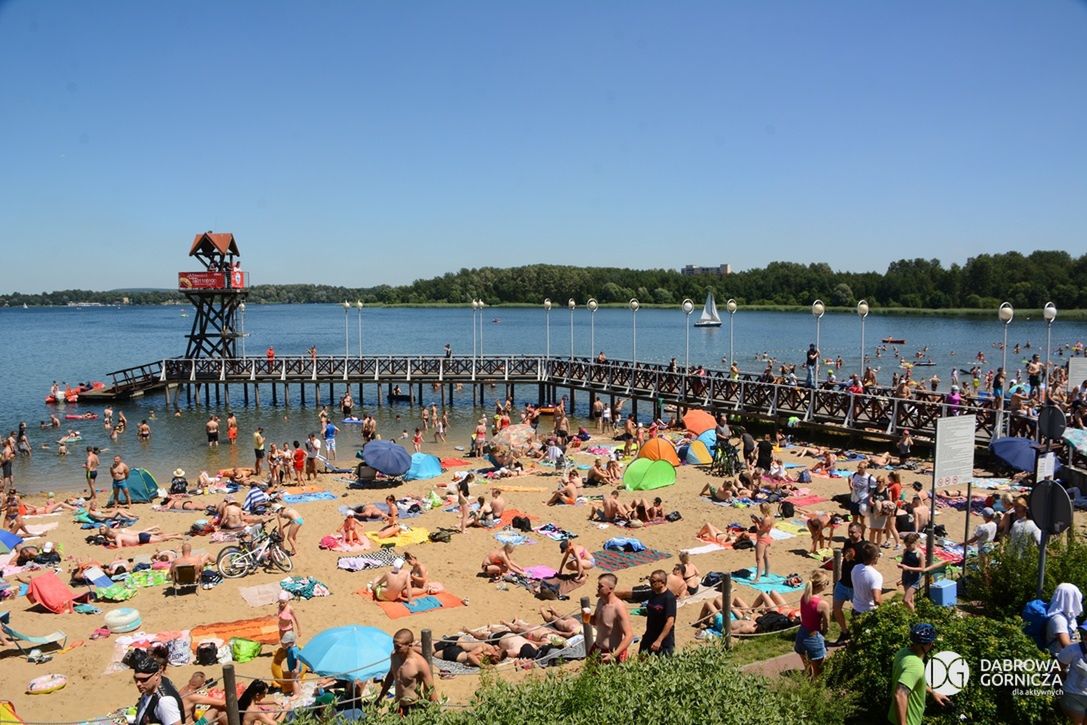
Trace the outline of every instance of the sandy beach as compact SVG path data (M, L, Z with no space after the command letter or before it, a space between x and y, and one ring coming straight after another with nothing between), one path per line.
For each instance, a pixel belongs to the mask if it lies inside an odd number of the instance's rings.
M355 593L382 570L353 573L336 568L340 553L318 549L318 541L341 526L340 506L382 501L387 494L422 496L451 481L455 473L484 466L483 459L470 459L470 465L449 469L438 478L371 490L348 490L338 474L322 474L315 488L333 493L336 499L294 505L304 519L293 575L309 575L326 584L332 595L293 603L301 628L300 644L325 628L352 623L370 625L391 633L402 627L431 629L435 636L518 616L536 624L541 603L525 589L511 585L505 590L477 575L480 560L498 546L494 530L471 528L448 543L426 543L406 548L428 565L431 579L442 582L446 591L469 602L466 607L443 608L392 620L376 605ZM46 664L30 664L13 648L4 652L0 668L8 685L3 696L12 700L21 716L27 720L76 721L94 718L135 702L138 695L128 670L103 675L115 655L117 635L95 640L89 638L108 612L124 605L141 611L144 632L176 631L206 624L274 615L275 604L251 608L238 590L280 580L282 573L262 572L237 580L227 580L212 589L175 597L166 595L166 587L147 587L126 603L99 603L102 614L46 614L23 597L4 602L16 630L37 636L62 629L77 646ZM576 542L595 552L612 536L634 536L650 548L669 553L669 558L617 572L621 588L631 587L657 568L672 569L679 550L703 545L694 534L707 521L722 529L734 521L748 526L753 509L718 506L697 494L707 481L721 481L699 467L683 465L675 485L645 494L662 496L665 511L680 511L682 520L633 530L588 522L589 505L544 506L559 477L546 468L500 482L510 506L537 516L536 525L550 522L579 535ZM66 513L29 522L59 522L59 526L32 543L56 542L66 556L61 577L67 582L72 557L109 562L117 552L84 543L85 532ZM806 555L811 541L806 534L773 542L771 557L773 573L806 575L819 563ZM135 529L158 525L165 532L186 532L202 512L155 512L150 505L136 505L140 519ZM558 566L561 555L558 543L533 532L534 543L518 546L512 555L517 564ZM754 552L725 550L691 556L701 573L753 566ZM454 702L466 702L480 685L478 675L438 680L440 693ZM47 695L31 696L23 692L28 681L50 672L68 676L67 688ZM848 491L848 479L816 476L800 487L824 499ZM457 527L458 515L435 508L405 523L431 530ZM678 647L691 645L699 606L680 607L676 630ZM270 678L272 646L265 646L261 657L236 667L241 676ZM594 597L596 570L568 601L548 602L563 612L575 612L580 596ZM956 539L963 532L963 512L943 507L939 520ZM199 668L218 678L219 667L169 667L168 676L180 686ZM893 556L884 556L879 566L885 577L885 597L899 579ZM820 511L842 512L836 503L829 501L797 507L797 516ZM445 458L466 455L450 445L424 444L424 451ZM223 546L202 535L191 539L194 548L215 556ZM902 470L905 491L917 480L929 487L930 475ZM148 545L124 549L124 556L151 554L172 544ZM533 676L505 664L498 670L506 677ZM596 435L587 445L616 446L612 438ZM779 451L786 463L798 461L795 447ZM488 493L491 483L480 478L472 496ZM735 590L749 600L758 592L738 583ZM581 452L573 455L578 465L590 464L594 456ZM197 497L202 506L219 503L223 495ZM342 463L353 449L345 438L340 445ZM589 497L610 492L601 487L584 489ZM646 620L634 617L635 634L640 636ZM789 602L799 602L800 590L785 596ZM371 532L381 527L377 522L360 527ZM643 493L622 492L624 502ZM846 532L843 525L836 530L838 543ZM850 461L840 466L851 471L857 466Z

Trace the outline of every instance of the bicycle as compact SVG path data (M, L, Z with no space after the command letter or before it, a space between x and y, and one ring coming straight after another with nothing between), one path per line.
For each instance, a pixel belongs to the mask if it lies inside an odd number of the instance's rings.
M714 458L711 464L711 475L720 476L734 476L744 469L739 457L739 452L737 448L729 443L715 445L714 454Z
M240 578L257 571L258 567L270 568L274 566L284 572L290 572L293 567L292 558L282 547L283 539L278 530L266 532L262 524L255 534L243 533L237 546L228 546L220 551L216 559L216 568L224 578Z

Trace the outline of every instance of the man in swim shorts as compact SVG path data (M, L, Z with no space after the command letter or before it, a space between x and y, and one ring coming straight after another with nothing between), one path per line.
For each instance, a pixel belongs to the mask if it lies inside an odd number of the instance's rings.
M98 474L98 468L100 464L98 454L98 449L93 447L87 447L87 456L84 465L86 479L89 493L88 498L90 502L96 501L96 481Z
M394 704L401 715L406 715L426 698L433 702L437 700L437 691L434 685L430 667L420 652L414 648L414 634L409 629L401 629L396 632L393 638L394 649L390 659L390 668L384 679L376 702L381 702L395 681Z
M132 504L131 495L128 488L128 478L130 469L123 461L120 455L114 457L113 462L110 468L110 472L113 483L112 502L117 505L121 505L121 494L124 494L125 501L124 505L129 506Z
M219 443L219 424L218 417L212 414L205 425L208 447L217 447Z

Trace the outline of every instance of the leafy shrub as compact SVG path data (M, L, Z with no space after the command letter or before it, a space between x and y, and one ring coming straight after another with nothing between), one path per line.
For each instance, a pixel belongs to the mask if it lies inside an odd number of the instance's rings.
M899 601L893 601L853 621L851 628L852 639L844 650L829 659L826 676L830 688L855 692L858 697L858 711L855 722L885 722L890 704L890 676L895 652L909 644L909 628L920 621L934 623L939 633L935 651L951 650L962 656L971 668L968 687L951 698L951 704L942 708L929 699L925 722L948 725L961 722L1030 724L1056 722L1053 697L1040 695L1017 697L1012 695L1013 687L982 687L980 683L980 660L1013 658L1043 660L1048 659L1022 631L1018 620L1001 621L979 616L965 616L952 609L939 607L924 599L918 599L916 614L912 613Z
M644 657L620 666L601 665L591 661L578 671L552 673L526 682L510 683L488 675L471 703L465 707L426 707L404 718L388 713L368 715L367 722L382 725L476 725L480 723L516 723L520 725L599 725L603 723L651 722L699 725L706 723L729 723L733 725L840 724L849 713L848 700L819 684L811 684L801 678L768 679L739 672L730 662L731 656L719 643L685 649L670 657ZM310 715L304 719L313 723L333 721L332 716Z
M1013 547L1002 544L986 555L979 557L974 564L968 565L966 576L962 583L963 597L979 603L978 613L997 619L1019 617L1025 603L1035 598L1036 591L1039 550L1036 546ZM1082 536L1064 535L1050 539L1047 550L1047 565L1042 597L1048 601L1058 584L1068 581L1087 593L1087 544Z

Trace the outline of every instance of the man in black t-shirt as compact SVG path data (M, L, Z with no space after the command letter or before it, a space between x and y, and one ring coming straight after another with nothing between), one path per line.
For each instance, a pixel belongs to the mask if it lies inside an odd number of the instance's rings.
M757 455L756 466L765 472L769 470L772 462L773 446L770 433L766 433L763 438L757 444Z
M843 609L845 602L852 600L853 593L852 584L852 572L854 567L859 564L859 549L863 541L863 527L858 523L852 523L848 529L848 537L842 548L841 578L835 585L833 592L833 602L832 617L840 626L840 636L831 646L837 646L843 644L849 637L848 628Z
M754 454L756 446L756 442L753 436L744 428L739 429L742 444L744 461L749 464L754 461Z
M814 343L811 343L805 357L805 365L807 373L806 384L809 388L815 387L816 368L819 360L819 351Z
M660 655L672 655L675 647L674 625L676 617L677 603L676 596L667 588L667 572L657 569L649 577L650 591L615 591L618 598L628 601L645 603L647 616L646 629L639 647L639 652Z

